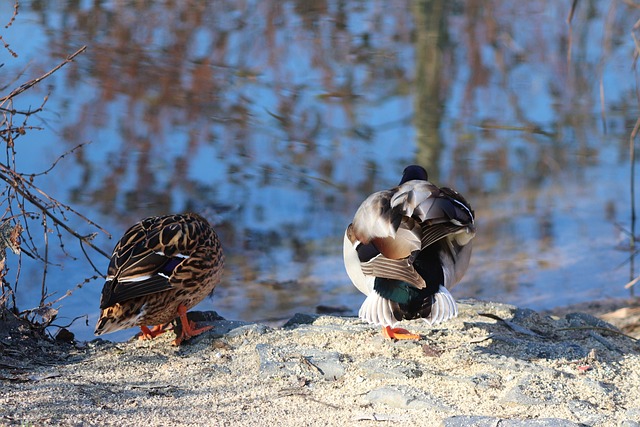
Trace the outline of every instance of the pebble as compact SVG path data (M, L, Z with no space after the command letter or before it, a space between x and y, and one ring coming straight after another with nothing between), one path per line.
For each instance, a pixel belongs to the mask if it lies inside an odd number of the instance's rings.
M430 395L419 389L405 386L386 386L370 391L366 396L366 400L370 403L380 403L392 407L404 409L434 409L448 412L456 410Z
M387 378L416 378L420 377L424 374L416 362L410 360L402 359L379 358L375 358L366 361L360 364L360 368L363 369L369 378L378 378L382 379Z
M584 427L584 424L577 424L565 419L553 418L531 419L505 419L487 416L455 416L444 419L441 427L494 427L498 426L503 427Z
M587 313L576 312L574 313L568 313L565 317L569 323L570 327L592 326L594 327L611 329L616 330L619 329L605 321Z
M338 352L323 351L311 348L309 349L296 349L277 347L266 344L257 344L255 348L260 362L259 369L262 374L269 376L282 376L297 375L305 378L314 379L322 379L331 381L341 378L345 373L345 368L341 360L341 356Z
M273 329L265 325L261 324L247 324L235 328L229 331L225 336L229 338L246 337L255 336L260 336L266 334Z

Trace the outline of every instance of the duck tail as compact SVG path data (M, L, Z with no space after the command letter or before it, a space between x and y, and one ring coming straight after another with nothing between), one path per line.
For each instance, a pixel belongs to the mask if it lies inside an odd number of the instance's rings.
M381 296L377 292L373 291L367 297L363 303L359 311L359 317L371 324L386 326L393 326L399 321L396 316L397 304Z
M453 297L446 287L441 285L438 291L433 295L429 310L430 311L428 315L423 317L425 321L431 325L435 325L448 320L457 316L458 312L457 305Z

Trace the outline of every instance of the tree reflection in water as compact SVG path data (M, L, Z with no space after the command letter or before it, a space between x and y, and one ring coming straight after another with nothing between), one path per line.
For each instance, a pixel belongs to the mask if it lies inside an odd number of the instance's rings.
M143 216L196 209L215 220L229 256L227 280L210 304L225 316L252 320L288 316L298 311L313 311L316 304L343 305L355 310L360 299L343 270L340 251L343 228L366 194L395 183L405 164L418 161L428 168L435 183L451 185L468 196L477 213L479 229L472 267L456 294L512 302L541 308L608 295L623 296L628 270L617 268L629 255L616 249L619 222L628 226L628 175L625 169L629 128L638 115L632 64L633 41L629 35L635 21L627 4L580 3L573 20L571 61L567 62L569 4L541 0L528 2L423 0L415 2L269 1L167 2L25 2L12 32L35 33L42 41L20 55L35 59L31 67L43 67L86 43L89 51L58 76L49 104L48 130L30 135L56 154L91 140L78 156L68 160L44 185L117 235ZM97 299L100 285L78 291L70 311L84 314ZM67 272L55 279L59 293L67 289L69 273L82 277L82 267L66 264ZM599 78L605 90L606 135L600 120ZM24 153L28 165L38 168L48 162ZM114 241L103 240L99 245L109 250Z

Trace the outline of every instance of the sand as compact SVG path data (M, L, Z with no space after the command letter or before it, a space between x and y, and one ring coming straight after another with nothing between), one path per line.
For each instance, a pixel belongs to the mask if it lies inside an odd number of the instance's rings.
M382 338L379 329L351 317L298 315L283 328L225 320L209 321L215 328L179 347L172 347L173 331L152 340L117 343L102 340L71 344L46 342L13 318L0 323L0 425L230 425L267 425L290 426L313 425L385 425L399 422L425 426L544 425L637 426L640 419L640 342L607 323L587 313L569 313L558 318L503 304L470 300L461 302L459 317L433 328L421 321L406 322L403 326L424 336L420 341L392 341Z

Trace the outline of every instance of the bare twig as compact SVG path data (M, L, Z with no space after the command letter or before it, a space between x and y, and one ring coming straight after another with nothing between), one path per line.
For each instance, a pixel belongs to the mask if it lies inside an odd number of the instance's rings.
M48 77L68 63L72 62L75 57L86 50L87 46L83 46L74 53L66 58L65 60L49 71L41 76L31 80L23 84L17 88L13 90L10 94L0 99L0 105L22 93L40 82Z
M0 179L4 181L8 184L19 194L39 209L56 224L73 236L85 243L97 252L108 258L111 258L108 254L93 244L87 236L83 236L73 230L62 220L52 213L42 202L42 201L29 192L24 190L22 185L18 184L23 181L21 177L0 164L0 170L5 169L0 172ZM72 212L91 224L97 227L106 234L109 235L108 232L76 211ZM39 189L38 191L50 200L53 200ZM12 173L12 177L8 176L6 172ZM65 208L71 210L70 207L65 206ZM15 180L17 176L19 180Z
M69 155L74 153L77 150L85 146L86 145L92 143L90 142L91 141L79 144L61 155L55 160L49 168L43 171L36 173L26 174L24 174L29 176L30 177L35 177L43 175L45 175L49 172L54 169L57 164L64 158Z

